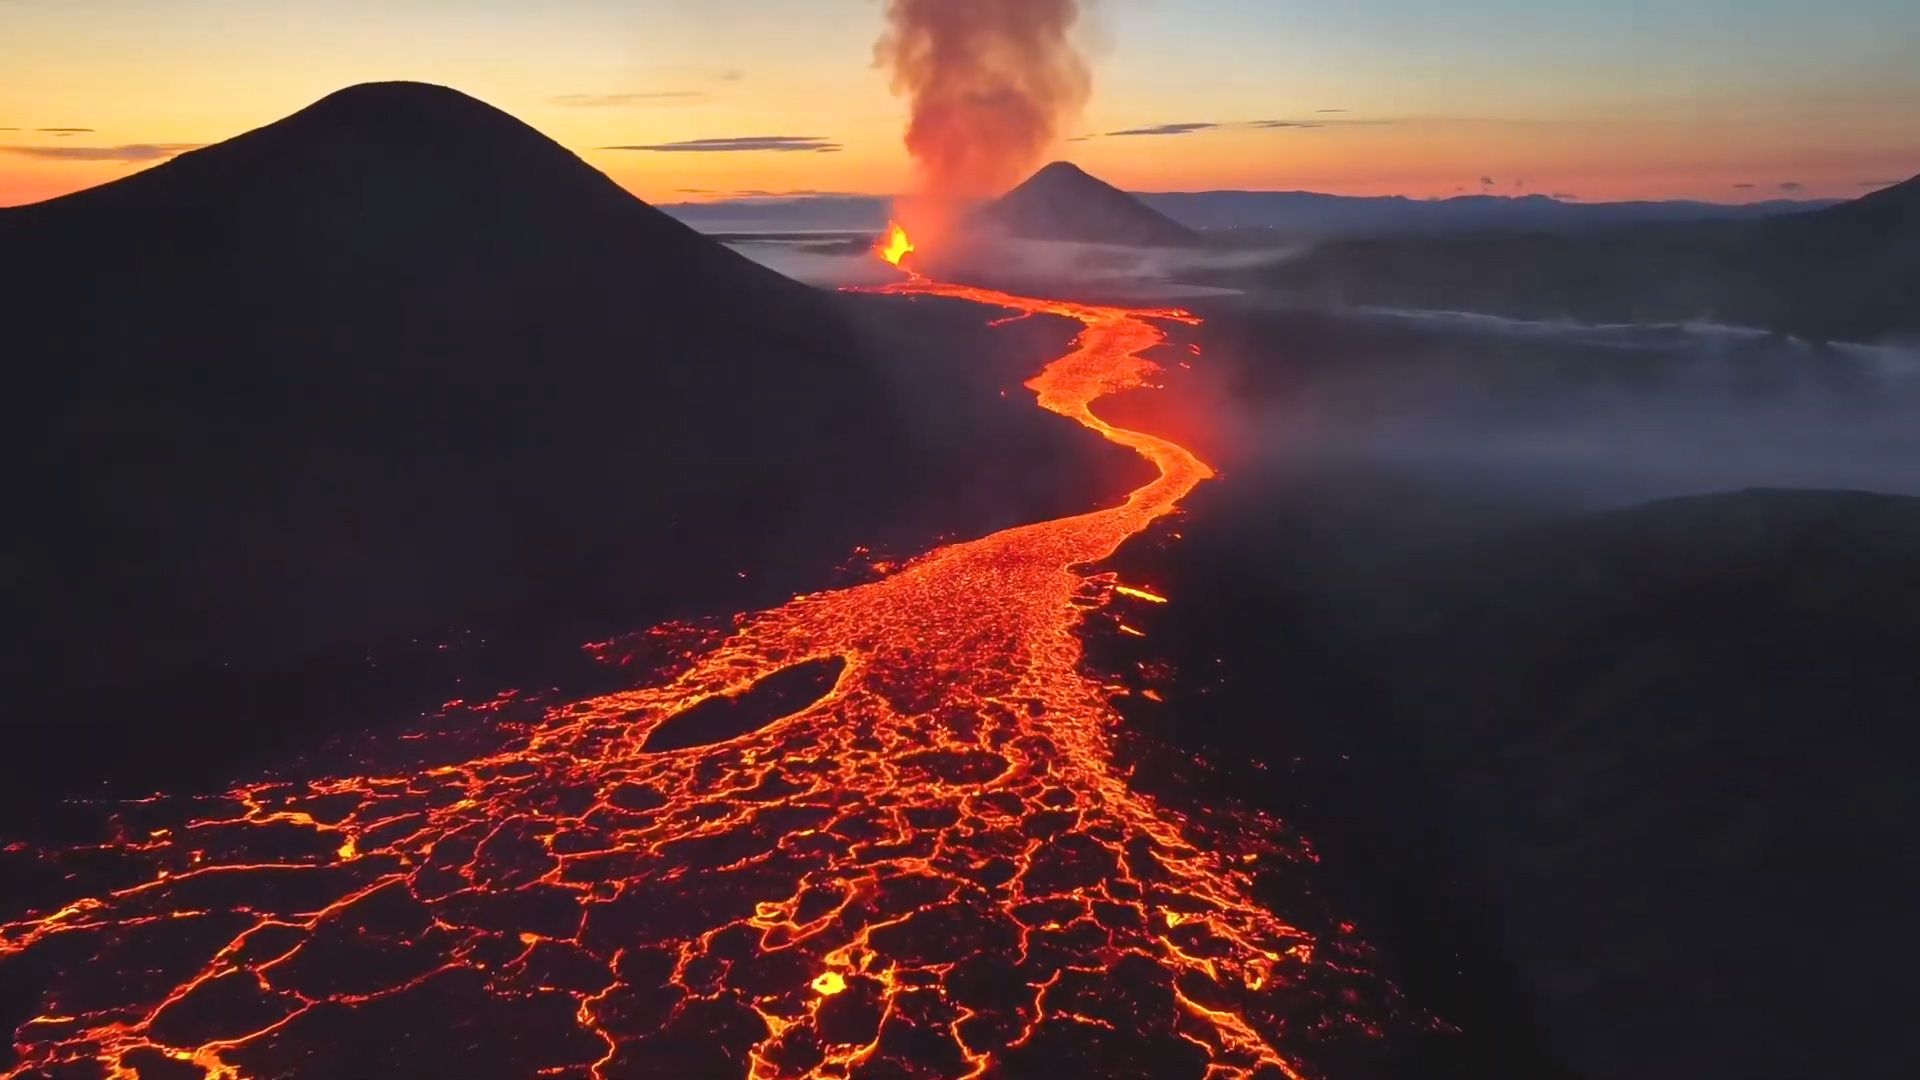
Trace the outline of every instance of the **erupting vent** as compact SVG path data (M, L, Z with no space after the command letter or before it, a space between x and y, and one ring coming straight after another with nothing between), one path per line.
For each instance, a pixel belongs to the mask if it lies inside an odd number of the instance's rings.
M906 230L900 224L890 222L885 238L875 244L875 252L886 262L897 267L901 265L904 258L915 251L915 247Z

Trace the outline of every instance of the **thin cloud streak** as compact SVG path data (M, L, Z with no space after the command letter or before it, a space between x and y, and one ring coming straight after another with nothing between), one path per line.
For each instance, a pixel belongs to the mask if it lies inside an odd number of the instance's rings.
M881 200L889 197L864 192L812 189L746 189L732 190L705 188L677 188L675 193L682 194L714 196L717 200L765 201L828 199L866 199Z
M1392 120L1362 120L1331 118L1317 119L1269 119L1245 121L1213 121L1175 122L1144 125L1093 135L1079 136L1065 141L1083 141L1090 138L1183 135L1211 131L1236 129L1251 130L1274 130L1287 129L1306 130L1330 127L1378 126L1399 123ZM1320 110L1321 113L1342 112L1346 110Z
M1106 137L1177 135L1216 129L1222 126L1216 122L1176 122L1125 129L1105 133Z
M107 147L75 146L0 146L0 152L42 159L81 162L145 162L163 160L199 148L206 144L193 143L189 144L131 144Z
M701 91L653 91L604 94L579 93L560 95L548 99L550 104L566 107L583 108L603 108L692 104L708 101L709 95Z
M664 153L805 152L828 153L842 151L843 145L825 137L808 136L772 135L708 138L653 144L621 145L599 147L608 151L635 151Z

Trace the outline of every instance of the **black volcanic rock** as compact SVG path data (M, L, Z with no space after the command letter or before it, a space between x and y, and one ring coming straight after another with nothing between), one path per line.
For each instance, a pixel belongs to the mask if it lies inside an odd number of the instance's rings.
M1137 198L1094 177L1069 162L1054 162L1041 169L1026 181L980 211L981 220L1017 238L1115 244L1142 247L1186 247L1201 244L1198 234L1151 208Z
M1361 925L1391 924L1388 956L1424 955L1421 998L1494 1050L1484 1070L1403 1075L1684 1080L1785 1080L1812 1075L1889 1080L1911 1073L1907 975L1920 960L1920 930L1912 916L1920 734L1912 723L1920 672L1920 498L1839 491L1749 490L1542 519L1486 490L1449 493L1431 480L1350 473L1266 482L1245 465L1190 506L1179 554L1147 565L1178 603L1147 628L1175 670L1208 672L1168 710L1135 710L1183 747L1214 761L1271 763L1245 770L1245 788L1313 837Z
M1917 224L1911 215L1920 212L1920 175L1875 191L1843 205L1849 208L1844 214L1850 215L1887 213L1900 215L1900 220L1910 228Z
M843 558L852 523L873 518L914 477L889 376L861 354L843 304L753 264L642 203L559 146L508 115L449 89L400 83L351 87L281 121L117 182L41 204L0 211L0 320L7 326L5 423L17 446L5 466L14 526L6 532L4 588L20 636L10 702L49 740L70 697L168 684L174 703L205 690L196 672L281 674L325 656L360 665L388 644L580 614L646 614L769 561ZM88 707L76 715L134 727L140 719Z
M1910 903L1917 879L1908 859L1920 805L1912 761L1920 748L1910 720L1920 687L1920 499L1832 491L1754 491L1667 501L1564 523L1492 544L1418 595L1430 619L1403 654L1422 675L1407 681L1395 703L1415 726L1453 800L1451 817L1487 871L1513 957L1538 990L1549 1035L1583 1077L1786 1078L1817 1072L1865 1078L1905 1076L1912 1054L1896 1020L1912 1002L1898 987L1920 954Z
M1661 322L1701 320L1772 330L1809 339L1865 342L1920 333L1920 177L1837 207L1755 221L1632 226L1575 236L1503 231L1452 237L1398 237L1331 243L1258 274L1265 283L1306 299L1384 306L1472 311L1517 317L1602 322Z

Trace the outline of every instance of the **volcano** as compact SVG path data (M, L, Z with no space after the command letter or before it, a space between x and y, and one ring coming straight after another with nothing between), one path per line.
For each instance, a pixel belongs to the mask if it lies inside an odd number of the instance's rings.
M343 655L364 670L368 648L465 627L496 625L574 603L647 610L702 582L729 581L772 549L845 555L844 524L862 487L884 490L903 425L833 298L767 271L656 211L532 128L466 95L428 84L352 86L274 124L99 188L0 213L0 315L9 327L9 486L25 527L9 531L7 591L17 619L37 629L22 663L49 697L167 684L200 694L195 672L282 672L319 656Z
M1203 243L1199 234L1156 211L1137 198L1093 176L1071 163L1061 161L1050 164L979 212L982 222L1016 238L1113 244L1141 247L1192 247Z

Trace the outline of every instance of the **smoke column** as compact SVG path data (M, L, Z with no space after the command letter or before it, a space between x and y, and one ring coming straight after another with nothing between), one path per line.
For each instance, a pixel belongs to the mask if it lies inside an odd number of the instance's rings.
M921 201L929 212L1002 192L1032 169L1090 97L1090 74L1069 36L1080 15L1083 0L887 0L888 30L876 46L876 62L891 72L893 92L911 99L911 121L904 141L919 171Z

